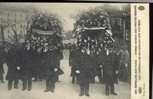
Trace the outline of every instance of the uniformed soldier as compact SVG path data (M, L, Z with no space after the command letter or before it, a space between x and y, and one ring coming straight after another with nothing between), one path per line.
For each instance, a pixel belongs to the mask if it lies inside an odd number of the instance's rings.
M109 90L110 92L111 90L111 94L116 95L118 94L116 93L115 92L114 83L116 82L116 78L118 71L118 65L117 58L115 52L114 54L112 49L107 49L106 52L106 54L104 62L104 67L103 65L104 71L104 79L105 87L106 95L109 95L110 94Z

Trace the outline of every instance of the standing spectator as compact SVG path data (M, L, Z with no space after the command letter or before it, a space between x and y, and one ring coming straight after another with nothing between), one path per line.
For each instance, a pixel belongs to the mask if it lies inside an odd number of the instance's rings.
M127 51L126 47L123 47L120 51L120 66L119 71L120 69L119 74L119 79L122 81L128 82L129 81L130 73L130 69L129 62L130 58L128 50Z
M18 62L17 57L17 53L15 45L12 45L10 49L8 51L6 59L7 64L8 68L7 77L6 75L6 80L8 80L8 90L11 90L12 89L12 85L14 81L14 88L18 88L18 80L20 77L19 73L18 75L20 68L18 65L17 60Z
M31 47L27 44L26 48L23 48L22 59L23 57L22 70L22 74L23 88L22 89L23 91L27 89L29 92L32 88L32 79L33 75L34 63L33 61L35 60L33 56L34 56L34 51L30 48Z
M3 84L4 82L4 76L3 78L4 70L3 65L5 58L5 52L3 47L0 47L0 79Z
M105 90L107 97L110 93L109 91L111 90L111 94L116 95L118 94L116 93L115 92L114 84L116 81L116 75L118 72L118 66L117 68L118 64L116 64L117 61L116 60L117 58L115 52L114 54L112 49L107 49L106 52L106 56L104 62L104 68L103 66L104 70L104 76Z
M96 62L97 66L96 64L96 74L98 77L100 83L103 83L103 68L105 57L106 56L104 52L105 51L101 51L97 56L96 54L96 60L97 58Z
M69 63L69 64L71 67L71 74L70 74L72 78L72 83L74 84L76 80L76 75L75 71L77 66L76 61L77 55L76 57L77 52L77 48L73 46L72 46L70 50Z
M60 70L63 75L63 72L60 68L60 62L63 58L63 49L61 48L56 51L57 53L57 67L59 68L59 72ZM59 75L57 78L57 81L59 81Z
M75 71L77 75L78 81L80 88L80 95L79 93L80 96L87 95L85 96L90 96L89 93L89 85L91 81L92 76L91 72L92 74L91 70L92 72L93 62L94 64L92 56L88 54L86 54L84 50L81 50L81 53L79 50L78 53L79 53L78 56L75 57L79 58L77 62L77 67L76 71Z
M59 69L58 65L57 54L55 50L51 52L48 52L44 53L44 65L46 68L46 78L45 76L46 80L46 87L45 92L47 92L51 91L53 93L55 89L55 84L58 78L58 73Z

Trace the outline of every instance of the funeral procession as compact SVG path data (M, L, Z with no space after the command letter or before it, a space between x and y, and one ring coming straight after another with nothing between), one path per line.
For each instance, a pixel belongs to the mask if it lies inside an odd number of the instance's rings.
M32 92L36 90L43 93L60 94L64 92L71 93L79 97L86 97L90 98L97 94L100 96L118 96L123 95L124 98L120 99L128 99L130 96L131 73L130 60L130 9L129 5L112 5L106 4L93 6L92 4L87 6L85 4L81 6L71 6L72 8L64 6L59 7L54 4L50 4L51 7L45 6L43 7L48 11L44 11L41 9L29 7L25 3L25 7L19 4L15 5L11 4L10 5L4 4L0 6L0 91L0 95L4 89L6 93L16 91L24 93L28 92ZM55 10L51 12L47 10ZM41 8L40 4L39 8Z

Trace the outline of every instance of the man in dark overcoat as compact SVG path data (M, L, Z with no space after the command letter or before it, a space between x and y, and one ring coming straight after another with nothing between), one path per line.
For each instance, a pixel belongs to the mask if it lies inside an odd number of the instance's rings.
M18 81L20 78L20 68L17 58L18 60L17 56L18 58L17 50L15 46L16 45L12 45L10 49L8 50L6 58L6 62L8 67L8 71L6 76L6 80L8 80L8 90L11 90L12 89L12 85L14 81L14 88L18 88Z
M0 79L3 84L4 82L4 76L3 78L4 71L3 64L5 60L5 52L3 47L0 47Z
M48 52L44 53L44 61L43 65L45 66L46 70L46 78L45 76L46 80L46 87L45 92L50 92L48 91L54 92L55 86L55 84L58 78L58 68L59 70L58 66L57 53L56 51L50 51L52 52Z
M78 51L78 55L76 56L77 58L77 68L75 72L76 72L79 85L80 85L80 96L84 96L83 95L89 96L89 85L91 81L92 75L93 62L94 64L93 59L93 58L82 50L82 52L80 51Z
M33 71L33 77L35 78L34 81L42 80L43 76L43 66L41 62L42 59L41 54L41 53L36 52L38 51L33 51L33 57L32 55L33 59L33 66L32 64L33 68L32 67Z
M77 65L76 61L78 57L77 57L76 53L77 55L77 48L76 48L73 46L70 50L69 60L69 64L71 67L71 74L70 74L72 78L72 83L74 84L76 80L76 73L75 72Z
M123 47L120 51L119 54L120 58L120 62L119 73L120 76L119 77L120 80L125 82L129 82L130 84L130 65L129 64L130 60L130 56L128 51L127 48Z
M29 47L25 47L23 46L22 60L23 60L21 71L22 71L22 75L23 87L22 89L23 91L27 89L29 92L32 88L32 77L34 76L34 72L35 66L33 65L35 65L34 61L36 61L35 56L34 58L34 53L35 53L33 49Z
M60 48L59 49L58 48L56 52L57 54L57 66L59 70L59 71L63 72L60 68L60 62L63 58L63 50L64 49ZM59 81L59 75L57 78L57 81Z
M103 83L103 68L105 56L105 52L103 51L102 51L98 53L95 58L96 60L96 67L95 65L96 72L96 76L98 76L98 79L100 83Z
M117 54L113 52L113 49L107 49L106 52L106 57L105 55L103 70L104 68L104 77L105 89L106 95L109 95L110 92L108 91L111 91L111 94L116 95L118 94L116 93L115 92L114 83L115 83L117 79L116 75L117 77L118 69L118 63L117 59L118 59L116 55Z

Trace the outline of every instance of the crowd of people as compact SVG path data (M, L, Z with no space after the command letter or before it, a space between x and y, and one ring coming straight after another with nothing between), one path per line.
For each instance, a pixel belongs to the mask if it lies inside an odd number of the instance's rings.
M74 30L73 30L76 41L73 47L71 48L70 53L70 63L71 69L72 83L75 83L75 79L80 86L80 96L84 95L89 96L89 91L90 83L94 83L95 82L95 78L97 75L100 82L100 83L105 84L105 92L108 97L109 94L118 95L115 91L114 84L118 83L118 79L122 81L131 82L129 81L130 73L130 58L128 48L128 43L123 44L119 46L119 42L115 40L115 36L119 40L123 39L115 35L114 30L117 30L117 28L113 29L113 32L112 29L111 18L108 12L104 10L101 8L92 8L94 9L89 9L89 11L82 12L78 17L74 25ZM123 40L123 43L127 41ZM121 32L123 31L118 31ZM120 47L123 46L125 47Z
M112 48L108 49L103 51L97 55L96 56L92 54L88 54L82 49L77 48L79 47L73 46L70 51L69 63L71 67L71 71L72 83L78 83L80 86L80 96L87 95L85 96L89 96L89 87L90 83L95 83L95 77L97 76L99 81L101 84L105 84L105 94L107 95L111 94L116 95L118 94L115 92L114 84L116 83L117 85L119 80L122 81L129 83L130 81L130 74L129 57L129 53L127 49L125 48L120 49L122 50L116 50Z
M19 44L14 44L8 48L1 48L1 52L0 54L1 58L1 62L0 75L2 83L4 83L4 79L3 74L4 72L3 63L6 63L8 67L7 76L6 74L6 79L8 82L8 90L10 90L13 88L18 88L18 83L20 79L23 83L22 89L23 91L26 90L30 91L32 88L32 78L35 78L35 80L41 80L45 79L46 81L46 88L45 92L51 91L54 92L55 86L55 84L58 80L58 76L64 73L63 72L59 67L60 61L62 58L62 53L58 53L60 52L57 50L55 50L49 53L50 52L42 53L37 53L32 49L29 48L29 46L25 46L24 42Z
M39 53L39 54L25 46L23 42L19 44L15 44L8 48L5 48L1 47L0 52L0 79L2 83L4 83L4 79L3 75L5 70L4 71L3 64L7 62L8 69L6 77L6 79L8 82L8 90L10 90L14 88L18 89L18 84L20 79L22 82L22 91L26 90L30 91L32 88L32 81L33 83L32 77L35 81L42 80L46 80L46 87L45 92L50 92L48 91L54 92L56 82L59 80L58 76L64 73L61 69L60 66L60 61L63 57L63 55L62 51L57 50L51 51L53 52ZM114 95L118 95L115 91L114 84L118 84L118 79L122 81L128 82L129 78L129 71L130 73L129 66L129 54L127 50L128 49L123 48L119 51L115 50L111 48L102 52L96 56L94 55L85 53L85 51L76 46L72 46L70 50L69 63L71 67L71 71L72 81L73 84L79 84L80 88L80 96L84 95L89 96L89 91L90 83L95 83L95 77L97 76L101 84L105 84L105 89L106 95L112 94Z
M72 84L79 84L80 88L80 92L79 96L90 96L89 91L90 87L90 83L95 83L95 77L98 76L99 81L101 84L105 84L105 93L108 97L109 94L118 95L115 91L114 84L118 83L118 79L128 82L130 75L130 68L129 59L130 61L129 53L126 47L120 50L116 50L113 44L114 44L113 33L111 32L110 21L107 13L100 11L95 10L90 11L86 13L81 14L79 18L74 25L74 37L77 41L70 49L69 64L71 67ZM35 81L40 80L46 80L46 88L43 92L54 92L56 83L59 79L59 75L61 75L65 72L60 68L60 62L63 58L63 51L62 30L62 26L59 20L54 16L49 17L50 16L39 14L34 16L32 20L30 28L27 32L26 39L22 42L17 42L13 43L8 47L0 47L0 79L3 84L4 80L3 74L5 70L3 68L3 64L6 63L8 67L6 78L8 82L8 90L14 88L18 89L18 84L20 79L22 82L22 91L26 90L30 91L32 88L32 82L33 82L32 78L35 78Z
M22 82L22 91L26 90L30 91L32 88L32 79L33 77L35 81L42 80L46 80L46 87L45 92L50 92L48 91L54 92L55 86L55 84L58 80L58 76L64 73L62 69L61 71L60 65L60 61L63 57L63 55L62 51L57 50L51 51L53 52L40 53L36 53L35 51L24 45L24 43L18 43L20 44L15 44L11 46L8 48L1 48L0 51L0 79L2 83L4 83L4 79L3 75L5 70L3 68L3 64L6 63L8 67L7 76L6 74L6 79L8 82L8 90L10 90L13 88L19 88L18 84L20 79ZM129 53L127 49L126 48L122 48L122 49L118 51L111 48L103 51L97 55L89 54L85 53L85 51L76 46L72 46L70 49L69 64L71 67L72 84L79 84L80 88L80 96L84 95L89 96L89 87L90 83L95 83L95 77L97 76L99 81L101 84L105 84L105 87L106 95L112 94L114 95L118 95L115 91L114 84L118 84L118 80L129 82L130 73L129 58Z

